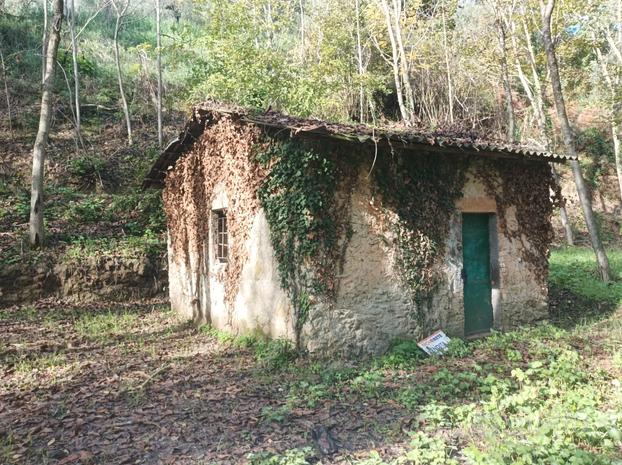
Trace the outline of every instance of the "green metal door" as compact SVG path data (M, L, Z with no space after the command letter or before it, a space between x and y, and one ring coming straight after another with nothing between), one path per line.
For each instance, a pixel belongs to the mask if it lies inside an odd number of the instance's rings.
M487 332L491 329L493 322L493 315L491 297L490 245L489 230L490 214L463 214L462 218L463 270L462 274L464 286L465 336Z

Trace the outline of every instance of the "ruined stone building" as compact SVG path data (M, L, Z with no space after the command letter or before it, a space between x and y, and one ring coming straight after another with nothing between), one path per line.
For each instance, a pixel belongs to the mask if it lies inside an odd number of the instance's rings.
M196 107L182 134L160 156L149 175L145 185L162 187L169 234L168 268L171 306L188 317L237 334L255 333L274 338L287 338L311 353L348 355L381 353L397 338L417 339L439 328L452 336L469 337L488 333L491 329L504 330L547 317L547 281L549 245L553 235L550 218L559 199L549 163L563 162L564 157L505 143L488 142L469 136L400 131L295 118L273 112L255 113L236 107L207 103Z

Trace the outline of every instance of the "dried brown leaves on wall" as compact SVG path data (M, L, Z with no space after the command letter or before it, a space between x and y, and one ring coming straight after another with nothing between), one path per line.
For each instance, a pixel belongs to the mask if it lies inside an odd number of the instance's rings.
M253 126L236 124L228 117L223 117L204 133L190 151L176 163L174 170L170 170L166 178L164 193L164 206L167 216L171 245L171 252L176 260L190 264L189 257L195 253L199 260L209 259L201 252L208 244L211 210L216 188L222 188L228 199L227 218L230 241L229 259L225 272L225 298L228 305L232 304L238 289L240 275L247 256L245 249L252 222L259 205L257 191L265 176L265 171L256 160L255 152L262 144L259 130ZM194 264L200 268L204 264Z

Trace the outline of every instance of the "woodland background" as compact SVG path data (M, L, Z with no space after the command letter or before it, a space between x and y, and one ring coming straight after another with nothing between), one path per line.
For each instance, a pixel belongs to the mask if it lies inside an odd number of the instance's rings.
M91 246L98 236L146 238L153 244L163 227L157 196L140 195L136 189L159 149L157 123L157 55L161 55L164 144L178 133L191 105L209 97L263 110L271 108L297 115L381 125L403 125L430 130L508 140L564 152L557 126L541 35L539 4L512 0L421 0L402 2L387 0L269 0L207 1L161 0L161 48L156 45L156 2L144 0L75 0L72 13L71 2L66 2L67 17L58 54L51 139L51 154L46 163L47 220L50 246ZM620 1L563 1L554 9L553 30L566 100L582 161L583 173L591 188L597 216L605 242L619 239L620 194L616 177L615 151L620 113L620 74L622 69ZM42 1L0 1L1 114L0 181L3 260L15 260L27 253L19 243L27 213L30 154L37 126L45 15ZM581 242L584 225L574 189L562 167L570 221ZM71 207L61 214L53 207L58 203ZM71 23L76 53L73 67Z
M133 0L67 0L53 90L51 129L45 167L45 248L31 249L27 241L32 157L40 110L46 0L0 0L0 463L251 463L259 465L302 465L314 463L396 464L481 464L534 463L617 464L622 453L622 314L621 206L618 129L622 116L622 0L559 0L552 23L565 100L600 234L610 257L612 282L600 280L569 167L558 166L575 247L568 247L559 217L554 218L558 234L550 262L550 322L468 344L457 340L445 359L424 359L413 341L396 341L389 354L374 360L349 362L300 360L286 342L234 337L205 326L198 330L172 313L166 303L165 224L159 191L141 190L142 180L163 146L180 132L192 104L212 97L265 111L268 107L297 115L513 141L565 153L555 112L541 31L540 6L538 0ZM157 9L161 17L161 47L157 46ZM162 99L162 136L158 129L159 95Z

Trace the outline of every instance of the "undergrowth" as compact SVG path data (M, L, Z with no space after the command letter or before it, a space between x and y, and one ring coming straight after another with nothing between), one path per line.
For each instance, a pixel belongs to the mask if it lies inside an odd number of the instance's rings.
M289 385L285 404L264 413L286 424L296 407L314 408L333 399L338 402L376 402L387 405L397 405L415 418L406 442L398 455L372 450L364 456L349 457L348 463L359 465L446 464L498 465L529 464L621 465L622 443L622 327L617 316L600 313L600 317L574 325L559 325L548 323L505 333L494 332L490 337L466 343L455 339L446 354L432 358L423 354L414 341L403 340L395 341L385 356L344 371L345 376L318 376L314 374L334 371L316 363L298 370ZM620 301L615 283L605 287L599 282L591 252L579 249L554 250L551 262L551 285L566 286L595 307L604 301ZM318 460L316 452L303 448L289 450L282 454L261 454L250 457L252 464L312 464ZM621 273L620 250L610 254L614 272Z

